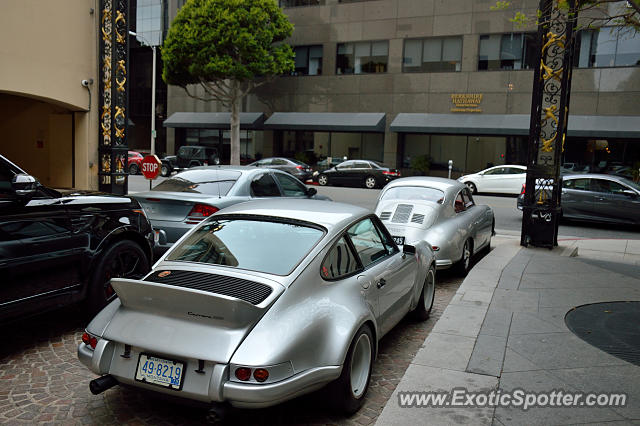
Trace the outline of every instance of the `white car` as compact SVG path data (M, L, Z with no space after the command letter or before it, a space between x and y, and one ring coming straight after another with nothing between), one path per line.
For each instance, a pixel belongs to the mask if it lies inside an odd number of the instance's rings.
M526 166L516 165L501 165L486 169L476 173L462 176L457 180L466 184L473 194L478 193L491 193L520 194L522 187L525 183L527 170Z

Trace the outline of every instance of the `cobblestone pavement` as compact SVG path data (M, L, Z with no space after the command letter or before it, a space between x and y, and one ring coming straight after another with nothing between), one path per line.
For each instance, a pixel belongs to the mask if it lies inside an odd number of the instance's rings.
M71 425L92 424L158 425L201 424L205 421L206 409L162 399L156 395L118 386L97 396L90 394L88 384L95 376L77 360L76 349L86 322L75 308L61 310L14 324L4 325L0 332L0 424L67 424ZM350 419L334 413L326 405L323 390L271 408L260 410L231 410L230 419L233 424L325 424L366 425L375 422L415 354L457 290L462 280L448 271L440 271L437 275L438 286L431 318L423 323L407 317L380 341L378 357L374 365L368 394L363 408Z

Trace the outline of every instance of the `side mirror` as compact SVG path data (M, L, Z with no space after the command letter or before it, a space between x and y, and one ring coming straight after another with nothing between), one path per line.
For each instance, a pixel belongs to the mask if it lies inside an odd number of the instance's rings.
M404 244L403 247L403 253L413 255L415 255L416 251L416 250L415 246Z
M307 188L307 189L306 193L307 197L312 197L316 195L317 194L317 190L315 188L311 187L312 188Z
M15 194L19 198L27 198L31 197L35 194L37 190L38 182L33 176L25 174L16 174L12 180L12 188Z

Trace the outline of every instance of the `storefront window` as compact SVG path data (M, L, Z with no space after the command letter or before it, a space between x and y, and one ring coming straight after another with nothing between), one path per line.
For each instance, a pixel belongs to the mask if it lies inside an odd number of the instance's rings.
M403 72L426 72L457 71L461 71L462 41L462 37L449 37L445 38L412 39L404 41Z
M387 71L388 57L388 41L374 41L351 43L342 43L338 44L337 49L336 74L343 74L385 73Z

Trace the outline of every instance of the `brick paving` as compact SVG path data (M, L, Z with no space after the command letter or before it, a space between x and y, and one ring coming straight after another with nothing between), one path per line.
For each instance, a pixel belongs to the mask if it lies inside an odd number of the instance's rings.
M118 386L97 396L90 394L88 386L89 381L96 377L77 360L76 351L86 320L72 307L4 326L0 331L0 425L46 424L83 425L87 424L112 425L175 425L204 423L206 409L163 399L156 395ZM415 354L457 290L462 280L448 271L440 271L437 275L437 288L433 311L429 320L420 323L407 317L381 340L378 357L374 365L368 394L363 408L349 419L334 413L326 405L323 390L277 406L261 410L232 410L230 421L236 424L319 424L368 425L375 422Z

